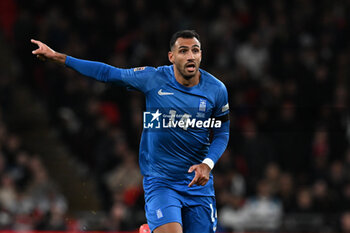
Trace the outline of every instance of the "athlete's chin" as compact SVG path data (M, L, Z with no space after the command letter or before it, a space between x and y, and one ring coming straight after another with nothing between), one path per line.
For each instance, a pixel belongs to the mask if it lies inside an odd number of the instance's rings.
M182 76L187 80L189 80L195 77L195 74L186 74Z
M187 71L183 72L183 77L187 80L189 80L195 77L198 71L199 70L194 70L196 71Z

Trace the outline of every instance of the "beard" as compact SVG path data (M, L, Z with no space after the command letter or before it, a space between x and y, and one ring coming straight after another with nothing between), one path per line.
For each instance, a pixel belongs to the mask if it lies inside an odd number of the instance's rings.
M188 80L192 79L195 75L196 74L191 75L193 74L189 75L186 75L182 74L183 78L187 80ZM196 72L195 71L195 73L196 73Z
M178 66L180 65L176 65L176 68L181 75L184 79L189 80L193 78L194 76L195 78L195 76L199 70L196 66L195 71L190 73L186 72L186 68L185 66L183 67Z

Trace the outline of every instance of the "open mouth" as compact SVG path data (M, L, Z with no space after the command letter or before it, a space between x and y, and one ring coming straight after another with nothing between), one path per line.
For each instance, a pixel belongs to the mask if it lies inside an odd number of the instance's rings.
M187 65L185 66L187 70L187 71L192 72L194 72L196 68L196 67L194 63L187 63L189 64L185 64Z

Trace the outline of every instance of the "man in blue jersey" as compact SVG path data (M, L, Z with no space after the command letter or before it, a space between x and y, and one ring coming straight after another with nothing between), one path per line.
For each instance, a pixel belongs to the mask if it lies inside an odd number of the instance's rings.
M224 84L207 72L199 68L202 57L200 38L197 33L191 30L184 30L174 34L171 39L168 57L172 65L157 67L142 67L130 69L121 69L97 62L78 59L56 52L40 41L32 40L39 48L32 52L40 59L47 59L66 65L82 74L103 82L109 82L125 86L143 92L146 98L146 110L144 114L144 128L140 142L139 161L142 174L144 178L143 182L145 194L145 207L147 222L152 232L159 233L204 233L215 232L217 220L215 198L211 171L225 149L229 138L228 96ZM212 138L210 141L210 132L212 132Z

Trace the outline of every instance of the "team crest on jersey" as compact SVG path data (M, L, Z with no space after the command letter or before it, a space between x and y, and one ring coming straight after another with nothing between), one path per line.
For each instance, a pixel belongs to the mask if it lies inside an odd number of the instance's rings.
M145 69L147 67L136 67L138 68L134 68L134 72L139 71L141 71Z
M199 106L199 111L201 112L205 112L206 110L206 104L207 106L206 101L205 99L200 99Z

